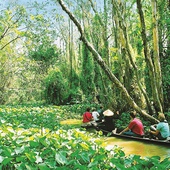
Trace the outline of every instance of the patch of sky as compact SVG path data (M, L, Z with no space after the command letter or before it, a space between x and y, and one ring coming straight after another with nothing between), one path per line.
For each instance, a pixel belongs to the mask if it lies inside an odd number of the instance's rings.
M4 10L5 8L12 9L16 7L17 6L24 6L28 13L36 15L34 14L40 14L47 13L45 14L50 15L50 11L52 11L57 10L58 12L57 5L56 1L52 0L3 0L5 1L0 0L0 10ZM61 11L61 8L60 9Z

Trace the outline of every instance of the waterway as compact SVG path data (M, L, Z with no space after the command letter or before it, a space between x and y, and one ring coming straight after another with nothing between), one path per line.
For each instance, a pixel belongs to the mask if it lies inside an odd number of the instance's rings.
M104 137L105 136L101 137L101 139L103 141L103 145L108 149L110 149L114 147L115 146L121 147L124 152L127 156L130 155L140 155L141 157L145 157L160 156L161 159L166 159L164 158L170 157L170 147L168 146L161 145L157 144L148 143L139 141L135 141L126 139L122 139L114 137ZM81 122L82 121L74 119L71 119L63 121L62 120L61 124L74 125L80 126Z
M170 150L169 146L167 146L156 144L149 143L130 140L115 138L117 137L109 137L105 138L102 139L104 139L105 147L109 149L114 147L115 145L121 147L123 151L124 151L126 155L132 155L130 154L136 155L140 155L141 157L145 157L160 156L161 160L162 159L169 157L170 157Z

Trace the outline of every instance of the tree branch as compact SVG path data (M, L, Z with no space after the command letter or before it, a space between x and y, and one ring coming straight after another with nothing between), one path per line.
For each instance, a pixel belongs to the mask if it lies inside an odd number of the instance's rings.
M18 39L19 38L21 37L19 36L17 36L17 37L11 40L3 46L2 45L2 49L1 47L0 50L2 50L8 45L12 42Z
M104 71L110 80L112 82L118 87L128 102L130 106L139 112L140 114L154 122L158 122L158 120L148 114L139 107L131 97L126 89L121 83L115 76L111 71L104 61L100 55L95 49L88 41L85 36L82 28L78 21L70 11L65 5L62 0L57 0L61 6L64 11L68 14L70 18L74 23L77 27L81 35L81 39L87 47L91 53L92 53L94 58L98 63Z

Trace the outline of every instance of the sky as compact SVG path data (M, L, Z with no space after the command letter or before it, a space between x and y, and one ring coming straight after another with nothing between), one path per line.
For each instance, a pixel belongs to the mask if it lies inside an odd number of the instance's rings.
M64 16L68 17L66 13L64 12L60 6L61 5L57 5L57 0L0 0L0 12L5 9L11 5L11 9L14 9L17 4L20 5L24 5L28 13L35 15L37 14L41 14L48 18L51 18L51 16L54 16L58 14L62 14ZM96 1L99 6L101 6L103 4L103 0L94 0L92 1ZM45 7L43 11L42 9L41 11L40 4L44 4ZM76 0L68 0L73 2ZM35 7L31 4L33 4L38 7ZM39 4L35 4L36 1ZM66 1L64 0L63 0L64 2Z
M0 0L0 12L10 6L11 6L11 9L14 9L17 4L20 5L24 5L26 8L27 12L34 15L37 14L41 14L45 16L46 17L51 18L51 16L56 16L58 14L62 14L64 16L68 17L67 15L58 4L57 6L57 0ZM39 4L46 4L45 7L46 8L45 10L41 10L41 9ZM98 6L102 2L103 5L103 0L96 0L97 2ZM39 3L37 5L36 4L37 8L33 7L33 2L35 5L35 2ZM68 0L73 2L76 0ZM66 1L64 0L63 0L64 2ZM69 21L67 19L65 20Z
M37 0L35 0L1 0L0 3L1 4L5 5L3 6L13 3L17 3L21 5L24 5L30 2L31 3L35 1ZM38 0L36 1L40 2L43 2L44 0Z
M45 3L44 4L48 1L51 3L46 4L46 8L50 9L54 7L54 2L51 1L53 0L0 0L0 10L4 9L5 8L10 5L15 6L11 4L22 5L23 5L27 7L28 8L29 6L29 8L33 5L30 5L36 2L39 4Z
M5 9L10 5L10 9L14 9L17 5L25 6L25 8L29 14L34 14L32 15L41 14L46 15L46 17L51 17L52 11L54 15L55 14L59 12L59 13L63 13L62 9L61 8L61 7L56 5L56 1L55 3L54 0L0 0L0 12ZM41 4L45 4L43 6L43 11L41 7L43 5ZM55 9L55 13L54 11Z
M53 7L55 2L54 1L54 0L0 0L0 10L4 8L10 4L15 3L21 5L26 5L26 6L30 4L35 2L35 1L39 3L44 3L48 1L50 1L48 2L52 3L47 6L49 9ZM103 4L103 0L93 0L96 1L99 6ZM73 0L69 0L71 1ZM58 0L55 0L56 1Z

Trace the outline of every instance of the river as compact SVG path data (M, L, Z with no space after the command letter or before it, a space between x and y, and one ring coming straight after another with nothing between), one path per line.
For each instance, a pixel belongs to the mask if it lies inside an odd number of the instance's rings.
M103 138L104 140L105 147L109 149L115 146L116 145L122 148L126 155L134 154L132 155L141 155L139 156L143 157L160 156L162 160L163 159L167 157L170 157L170 150L169 146L165 146L156 144L149 143L136 141L131 140L121 139L113 137L106 137L108 138Z
M160 156L161 159L168 158L166 157L170 157L170 147L168 146L166 146L155 144L130 140L126 139L122 139L114 137L101 137L102 142L103 140L103 145L108 149L110 149L115 146L121 147L124 152L127 156L132 154L133 155L140 155L141 157L145 157ZM74 125L78 124L79 128L82 121L81 120L71 119L67 119L69 120L62 121L61 124Z

